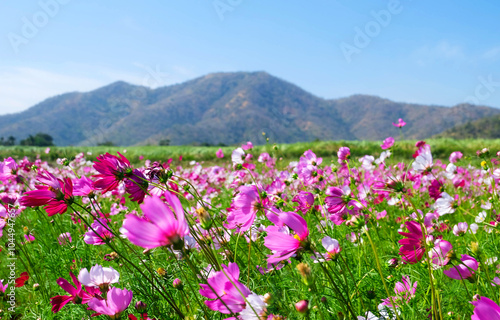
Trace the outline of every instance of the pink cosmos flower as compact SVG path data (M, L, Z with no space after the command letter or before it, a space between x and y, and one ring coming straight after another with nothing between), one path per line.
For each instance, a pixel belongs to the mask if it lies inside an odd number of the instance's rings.
M0 279L0 292L5 293L5 292L8 287L8 283L6 282L4 286L3 282L3 278L1 281Z
M219 158L223 158L224 156L224 154L222 148L218 148L220 149L216 152L216 157Z
M133 292L125 289L113 288L107 293L107 300L102 300L94 298L88 302L89 307L93 310L99 314L107 315L114 319L119 319L122 312L126 310L130 303L133 296Z
M297 210L298 211L299 211L303 214L305 214L311 209L314 204L314 196L312 193L304 191L300 191L292 200L294 202L298 203Z
M347 147L340 147L337 154L338 156L338 163L343 164L346 162L348 162L350 157L350 149Z
M57 281L58 285L68 293L71 295L65 296L58 295L50 298L52 306L52 312L55 313L59 312L63 306L69 303L80 304L86 304L101 292L90 289L90 293L88 293L82 289L82 286L75 275L70 271L70 276L72 279L75 286L73 287L67 280L63 278L59 278Z
M252 142L248 141L247 143L241 146L243 150L248 150L253 148L253 146Z
M44 185L37 185L35 190L25 192L19 201L21 205L29 207L40 206L44 205L49 217L58 213L62 214L67 211L67 207L73 202L73 184L69 178L65 178L64 181L56 178L50 173L45 171L38 174L37 179Z
M486 297L481 297L476 301L469 302L474 305L474 312L472 316L471 315L471 320L500 320L500 307L493 301Z
M401 128L406 125L406 122L402 120L404 119L400 118L398 119L398 123L391 123L395 126L399 128Z
M249 186L242 186L237 189L237 194L234 198L231 206L231 210L228 214L226 227L230 229L236 229L238 233L248 231L255 219L258 211L265 208L261 202L258 188L254 185Z
M222 271L215 272L208 277L207 282L209 284L200 284L201 289L198 291L201 295L209 299L214 299L205 301L205 303L210 310L218 311L224 314L239 313L244 309L246 304L244 297L250 296L251 292L246 286L239 282L240 272L237 263L229 263L228 267L222 264Z
M83 176L79 179L74 180L74 195L79 196L87 196L93 193L94 189L92 180L85 176Z
M61 246L64 245L66 245L72 242L72 238L70 233L68 232L62 234L58 237L58 241Z
M461 222L459 223L453 227L453 233L455 236L459 236L464 234L466 233L468 229L468 225L467 222Z
M124 156L118 152L119 158L115 156L108 153L98 156L96 161L94 164L94 169L100 173L94 176L98 179L94 182L94 186L96 189L103 190L103 193L116 189L120 181L124 180L124 178L130 176L132 172L129 160Z
M6 181L10 179L14 179L16 175L15 174L18 168L18 166L15 160L11 157L10 157L1 162L0 163L0 181Z
M431 249L430 256L435 267L439 267L447 265L450 260L450 256L452 248L453 248L451 243L447 241L443 240L438 240L433 249Z
M470 277L474 274L474 271L477 271L479 265L476 259L468 255L461 255L461 264L457 266L453 266L453 267L447 270L443 270L443 273L447 276L453 279L459 280L466 279Z
M156 196L146 198L143 204L140 206L144 215L142 218L132 214L127 215L122 227L120 231L135 245L150 249L162 246L168 246L173 245L174 249L181 249L183 246L183 237L189 233L189 227L184 215L184 210L178 198L173 194L167 191L165 194L166 203L162 202L160 198Z
M450 154L449 160L451 163L455 163L463 157L463 154L459 151L455 151Z
M384 140L382 145L381 146L382 149L385 150L391 148L394 144L394 140L395 142L394 138L390 137L389 137Z
M84 238L84 242L88 244L97 245L101 245L106 244L106 240L110 240L114 237L107 224L107 219L103 218L97 218L91 225L91 229L85 233Z
M409 232L398 232L402 235L407 237L398 241L400 245L402 245L399 251L399 255L401 255L403 260L411 264L415 264L421 260L425 252L425 241L423 233L421 227L419 223L414 221L408 221L404 223Z
M410 280L409 276L402 276L402 282L396 282L394 290L397 295L392 297L392 300L397 307L401 307L413 298L415 297L416 290L418 282L412 283ZM382 300L384 305L391 307L393 307L391 302L391 298L387 298Z
M126 192L130 194L130 199L135 202L142 203L146 194L149 185L143 173L136 169L135 169L129 177L125 182Z
M299 250L307 245L307 238L309 234L306 221L299 214L292 212L281 212L278 216L281 223L287 226L294 231L294 235L289 234L275 226L271 226L266 229L267 235L264 240L264 245L269 249L273 251L272 255L268 256L268 263L273 264L291 257Z

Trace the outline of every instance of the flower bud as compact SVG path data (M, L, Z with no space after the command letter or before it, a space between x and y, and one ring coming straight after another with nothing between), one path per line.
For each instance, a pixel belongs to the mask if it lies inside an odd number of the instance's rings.
M309 311L308 304L308 300L301 300L295 304L295 307L296 309L299 313L304 314Z
M145 313L147 309L147 305L143 302L142 301L138 301L135 305L136 310L140 313Z
M264 296L264 302L269 305L272 301L272 295L270 293L266 293Z
M178 278L177 278L173 280L173 287L176 289L181 290L183 289L183 285L182 281Z
M33 289L34 291L38 291L40 287L41 286L37 283L33 284Z

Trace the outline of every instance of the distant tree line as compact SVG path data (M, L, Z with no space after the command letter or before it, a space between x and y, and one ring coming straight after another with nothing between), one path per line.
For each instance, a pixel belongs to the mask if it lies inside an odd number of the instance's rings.
M47 146L54 146L53 139L49 134L43 133L38 133L35 135L30 135L25 139L20 141L18 145L25 146L38 146L42 147ZM3 146L12 146L16 145L16 138L12 136L9 136L6 140L4 137L0 137L0 145Z

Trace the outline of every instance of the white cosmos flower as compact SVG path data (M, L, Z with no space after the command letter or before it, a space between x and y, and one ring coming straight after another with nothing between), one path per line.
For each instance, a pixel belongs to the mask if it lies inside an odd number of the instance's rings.
M246 320L260 320L264 316L267 311L267 305L263 296L258 295L252 292L246 299L248 303L245 309L240 312L239 319Z
M450 214L456 211L453 207L454 198L445 192L443 192L440 198L436 200L434 207L435 207L437 213L441 216L445 214Z
M430 146L426 144L422 147L421 147L419 151L420 151L419 155L418 155L412 165L412 168L416 171L420 173L427 171L431 169L433 165L433 158L431 153Z
M476 224L477 223L481 223L484 222L487 216L487 213L485 211L481 211L475 219Z
M243 164L244 162L243 157L244 159L245 153L245 151L240 147L233 151L231 157L233 164Z
M90 272L85 268L81 270L78 276L78 280L84 285L90 287L99 287L104 285L108 285L113 283L117 283L119 280L119 273L111 267L103 267L99 265L94 265L90 270Z

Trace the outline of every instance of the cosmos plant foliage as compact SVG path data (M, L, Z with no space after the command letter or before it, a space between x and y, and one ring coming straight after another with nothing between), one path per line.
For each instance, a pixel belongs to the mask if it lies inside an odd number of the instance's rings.
M414 158L399 162L391 159L399 144L391 137L383 142L379 153L352 159L350 149L343 146L330 164L308 149L297 161L283 162L271 146L268 153L254 154L251 142L237 148L229 157L220 150L213 156L220 165L167 160L163 163L149 161L133 166L124 154L101 154L92 160L92 154L78 154L73 160L61 159L53 166L41 161L5 159L0 164L0 225L2 233L1 318L24 319L210 319L268 320L287 319L500 319L499 295L498 224L500 169L496 154L486 148L475 155L464 155L458 150L445 159L433 159L431 146L422 141L416 142ZM15 260L14 277L8 264ZM401 129L405 123L400 119L396 126Z

